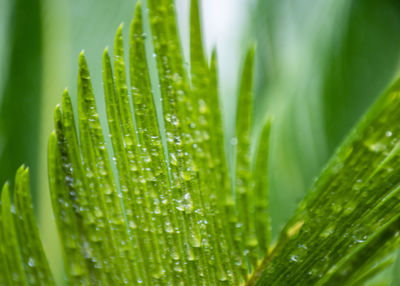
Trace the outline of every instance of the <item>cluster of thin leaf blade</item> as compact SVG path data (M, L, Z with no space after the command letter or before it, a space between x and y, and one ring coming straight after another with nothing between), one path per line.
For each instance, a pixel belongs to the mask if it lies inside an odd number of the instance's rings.
M237 140L237 165L235 187L237 196L233 194L225 158L223 130L218 95L216 59L215 52L209 62L204 54L201 36L198 1L193 1L191 6L190 71L186 70L182 56L173 4L168 1L162 4L149 0L149 17L161 92L162 114L157 114L146 55L145 38L141 4L137 5L130 31L129 75L130 89L126 79L121 25L115 39L113 68L107 49L103 55L103 72L107 119L118 176L114 177L96 107L87 64L82 52L79 59L78 92L78 114L79 138L76 130L71 101L67 91L63 95L62 103L55 111L55 133L51 135L49 146L49 178L54 210L64 251L66 270L71 284L88 284L92 281L102 284L137 284L156 285L160 284L185 285L237 284L245 280L250 270L255 268L260 257L266 251L268 242L268 225L255 217L266 218L266 200L256 206L252 187L254 179L250 158L250 141L252 122L252 90L253 49L247 55L239 97ZM263 172L258 183L261 192L267 193ZM160 132L158 117L162 120L166 132ZM267 141L269 130L268 124L262 140ZM133 115L130 108L129 93L132 97ZM262 152L266 153L267 145L263 144Z
M13 200L14 204L11 204L9 185L5 184L1 192L0 207L0 275L0 285L54 285L54 282L41 243L32 205L32 200L29 187L29 171L23 166L18 169L15 180Z
M254 50L250 49L246 57L238 97L236 136L232 141L235 161L232 181L228 172L218 92L218 83L215 51L209 60L204 52L201 35L198 0L191 0L190 25L190 66L187 70L182 56L173 3L169 0L148 0L148 11L138 3L130 29L129 84L127 79L123 48L122 25L117 29L112 61L106 48L103 55L103 76L108 128L113 151L107 150L102 127L100 123L87 64L82 52L79 58L77 125L68 91L64 92L61 105L56 107L54 115L55 129L49 140L48 157L49 181L54 213L62 246L66 274L69 285L240 285L361 285L392 262L390 254L398 247L400 224L399 172L397 167L400 132L399 126L400 82L382 96L334 156L283 231L273 247L269 247L270 241L268 207L268 145L271 125L270 120L264 125L253 155L251 140L253 136L252 78ZM6 285L54 285L40 241L30 198L28 172L22 167L17 173L12 206L7 183L1 193L0 232L0 283ZM149 19L159 82L155 84L149 72L143 20L147 15ZM158 99L155 91L158 87L161 95Z

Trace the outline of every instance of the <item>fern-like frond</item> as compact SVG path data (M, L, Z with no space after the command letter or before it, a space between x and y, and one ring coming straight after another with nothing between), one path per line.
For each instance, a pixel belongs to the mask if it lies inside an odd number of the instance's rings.
M153 285L160 284L210 285L223 283L237 284L244 280L251 269L247 266L249 256L254 268L260 255L255 229L255 220L249 218L248 207L254 214L255 205L249 200L236 209L227 171L216 75L215 56L208 62L203 51L201 36L198 1L191 1L191 50L190 71L184 67L173 7L169 1L162 3L149 1L149 16L161 94L162 113L158 115L146 55L142 9L141 4L137 5L134 19L131 25L129 67L130 89L126 79L121 25L117 32L114 49L114 71L107 48L103 56L103 75L107 117L117 174L113 174L97 112L87 64L83 52L79 58L78 91L78 128L76 130L70 96L65 91L62 105L55 110L56 133L51 136L49 147L49 176L54 208L58 218L57 222L61 236L67 273L71 283L90 283L111 284L120 283ZM249 139L252 121L240 117L245 135L237 140L246 152L239 157L246 161L240 165L248 179L252 181ZM241 96L247 113L244 117L251 117L252 51L246 61ZM246 239L246 233L251 225L251 240ZM160 129L158 118L163 122L165 133ZM133 113L131 113L129 95L132 95ZM259 205L258 210L265 214L264 205ZM69 248L69 242L77 247ZM68 234L63 231L69 228Z
M399 242L399 174L397 167L400 133L399 125L400 83L396 83L374 106L335 155L283 231L273 248L269 246L270 238L268 207L268 155L271 119L263 127L253 157L251 139L254 133L252 88L254 49L250 49L245 60L238 98L236 136L231 143L235 146L233 181L228 173L222 120L219 101L216 52L208 59L202 45L198 0L191 0L190 37L190 68L186 68L182 55L172 0L148 0L148 9L138 4L130 28L129 69L125 66L121 24L116 33L113 60L106 48L103 54L104 98L111 146L107 146L97 109L88 67L83 51L79 56L77 120L68 91L63 92L62 102L54 111L55 132L50 135L48 150L49 183L54 213L61 242L67 279L70 285L250 285L337 285L360 285L390 264ZM13 206L7 184L1 193L0 231L0 282L7 285L54 285L41 245L32 209L27 170L22 166L17 173ZM145 42L147 36L143 31L146 16L149 20L155 55L148 58ZM158 77L153 79L149 67L150 58L156 62ZM158 88L161 95L160 103L156 95Z

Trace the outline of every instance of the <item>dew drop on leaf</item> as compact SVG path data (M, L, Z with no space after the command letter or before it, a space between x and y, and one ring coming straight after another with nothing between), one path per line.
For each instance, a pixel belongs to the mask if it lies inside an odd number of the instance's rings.
M33 257L29 257L28 261L28 265L31 267L34 267L36 265L35 260Z
M335 227L334 225L329 225L321 232L320 236L323 238L327 238L334 233Z

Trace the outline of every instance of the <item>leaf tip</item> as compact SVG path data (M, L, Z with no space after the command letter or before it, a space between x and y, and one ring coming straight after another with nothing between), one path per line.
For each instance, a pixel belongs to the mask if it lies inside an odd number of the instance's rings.
M248 49L248 51L246 57L246 63L252 64L254 59L255 49L256 49L256 45L254 42L253 45L252 43Z
M55 149L57 146L57 139L56 132L57 131L53 130L50 135L49 137L48 144L48 158L49 162L54 158L52 158L54 155Z
M56 131L54 130L50 133L49 140L49 141L53 141L56 140Z
M2 194L5 190L9 191L8 190L10 186L8 181L6 181L3 185L1 192Z
M1 204L5 205L6 207L10 205L10 188L8 180L3 186L3 188L1 194L1 198L0 200Z
M111 61L110 58L108 50L108 47L106 47L103 52L103 68L105 72L108 67L108 63L109 65Z
M264 129L265 128L271 128L272 125L274 121L274 117L273 116L269 114L269 115L266 116L263 122Z
M66 107L64 106L69 106L71 105L71 101L68 90L66 89L65 89L62 95L62 101L61 105L64 109ZM59 104L58 105L59 107ZM57 106L56 107L57 109Z
M116 31L117 36L118 36L122 35L122 31L124 26L124 24L125 23L121 22L117 29L117 33Z
M135 9L135 15L133 20L135 20L136 17L136 20L142 20L140 19L142 14L141 7L142 5L140 0L138 1L137 1Z
M78 59L79 66L79 70L85 69L86 71L87 67L87 62L85 57L84 50L82 50L79 55L79 61Z
M60 104L57 104L55 108L54 109L54 123L55 121L57 127L58 124L56 123L61 122L62 115L61 114L61 108Z
M26 185L29 179L29 167L28 167L23 164L18 168L18 169L16 173L15 180L15 191L16 195L19 191L22 191L22 189L17 186Z
M18 175L24 172L26 168L25 164L23 164L18 168L17 172L17 176Z

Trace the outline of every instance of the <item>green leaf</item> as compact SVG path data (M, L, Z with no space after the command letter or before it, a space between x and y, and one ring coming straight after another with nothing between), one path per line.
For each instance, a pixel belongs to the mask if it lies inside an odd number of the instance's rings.
M11 204L8 184L4 185L1 195L0 206L1 206L0 219L0 236L2 242L0 246L1 259L0 261L2 270L0 274L0 283L6 285L55 285L50 271L49 266L43 250L33 210L29 184L29 170L22 166L17 172L15 180L14 199L14 205Z
M239 249L245 254L249 260L252 267L256 266L258 257L256 249L258 244L255 229L254 220L249 216L254 216L254 196L253 192L254 186L251 174L250 151L250 139L252 131L253 112L252 101L253 74L254 54L254 49L250 49L245 60L241 83L239 90L239 94L237 111L236 136L231 143L236 146L235 184L236 202L236 206L238 213L238 221L236 225L235 240Z
M138 2L130 29L129 73L130 87L127 80L121 24L115 36L113 62L106 48L103 54L104 98L111 146L106 145L104 126L101 126L87 61L82 51L79 57L77 121L67 90L62 97L62 104L54 110L55 131L50 136L48 148L49 183L53 208L61 242L68 283L72 285L227 285L292 285L294 280L302 285L362 284L391 263L399 242L399 174L396 168L400 143L400 115L396 112L400 104L400 81L395 84L374 106L335 155L284 229L275 245L270 247L268 196L268 166L271 120L267 120L259 136L254 136L253 115L253 86L254 48L250 49L246 57L239 90L236 127L235 150L236 162L231 186L225 155L222 120L219 104L216 56L214 51L209 62L202 45L199 1L191 0L190 37L190 69L186 68L181 51L173 2L149 0L149 11ZM17 173L13 213L7 184L2 193L0 215L0 250L1 282L8 284L54 285L40 242L29 194L28 171L22 166ZM150 25L161 96L161 111L156 100L157 81L150 72L144 31L147 15ZM251 139L259 137L253 157Z
M269 161L269 146L272 120L268 119L262 130L259 140L255 155L255 162L252 174L254 182L254 213L251 218L255 220L255 230L259 246L259 257L263 257L268 252L271 236L269 211L268 207L269 203L268 195L269 187L268 169Z
M383 95L354 130L324 170L293 217L283 230L275 247L254 276L260 278L255 285L263 285L269 281L280 284L287 284L293 281L304 284L318 284L325 285L340 279L349 284L356 277L357 272L362 270L364 265L372 265L374 260L398 247L397 237L399 232L398 217L399 205L398 190L399 174L397 169L399 133L399 117L397 112L400 102L400 80Z

